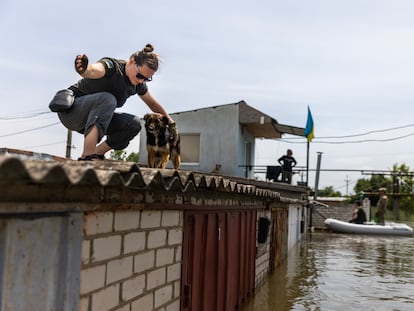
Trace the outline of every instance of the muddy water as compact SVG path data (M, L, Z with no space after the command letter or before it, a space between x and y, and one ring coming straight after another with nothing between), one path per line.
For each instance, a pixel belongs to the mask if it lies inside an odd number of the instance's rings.
M414 310L414 237L406 237L363 236L328 233L312 233L307 239L290 251L288 260L281 266L277 268L266 284L257 290L255 296L250 298L240 310L245 311L256 311L315 310L374 310L378 311L401 310Z

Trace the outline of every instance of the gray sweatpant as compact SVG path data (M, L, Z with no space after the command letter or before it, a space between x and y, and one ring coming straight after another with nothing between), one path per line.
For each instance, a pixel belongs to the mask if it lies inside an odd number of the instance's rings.
M69 129L80 133L86 136L94 125L97 127L99 134L98 142L106 135L106 142L112 149L119 150L125 149L133 138L138 134L141 129L139 118L135 115L124 113L116 113L116 100L115 96L107 92L102 92L98 93L86 95L80 97L76 97L71 109L67 112L59 112L58 115L60 120L65 127Z

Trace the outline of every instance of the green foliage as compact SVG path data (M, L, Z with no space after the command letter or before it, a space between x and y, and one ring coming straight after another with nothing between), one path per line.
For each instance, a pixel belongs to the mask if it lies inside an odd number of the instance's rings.
M371 201L371 206L375 206L378 199L378 195L377 193L379 188L384 187L387 189L387 194L389 198L388 207L389 211L393 209L394 204L393 200L400 200L399 204L401 211L403 211L406 219L410 219L410 215L414 214L413 176L413 174L410 170L409 166L405 164L397 165L399 164L394 164L391 173L384 175L373 175L369 178L361 179L358 180L354 188L355 195L351 198L361 200L365 197L368 197ZM393 194L400 194L397 198ZM398 220L398 213L396 217Z
M110 153L110 158L114 160L116 160L125 161L126 157L126 151L124 150L112 150Z
M334 191L333 187L332 186L328 186L328 187L323 188L325 189L318 190L318 196L323 197L340 197L342 196L340 192L338 191Z
M125 161L134 162L138 162L138 157L139 153L133 152L128 155L127 154L125 150L112 150L110 153L110 158L114 160Z
M126 161L133 162L138 162L138 159L139 153L133 152L131 153L126 157Z
M357 194L363 192L374 192L378 191L379 188L383 187L388 188L388 186L392 183L383 175L372 175L371 178L367 179L359 179L356 184L354 188L354 192Z

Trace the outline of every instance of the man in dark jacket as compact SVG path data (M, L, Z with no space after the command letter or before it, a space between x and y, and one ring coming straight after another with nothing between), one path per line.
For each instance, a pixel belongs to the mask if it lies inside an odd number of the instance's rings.
M282 168L282 182L289 183L290 185L292 178L292 173L293 175L292 169L297 163L295 159L292 155L293 155L292 149L288 149L286 155L284 155L278 159L278 163L281 164Z
M360 224L364 224L367 220L366 215L361 205L360 201L355 201L354 204L355 209L352 215L352 220L351 218L350 223Z

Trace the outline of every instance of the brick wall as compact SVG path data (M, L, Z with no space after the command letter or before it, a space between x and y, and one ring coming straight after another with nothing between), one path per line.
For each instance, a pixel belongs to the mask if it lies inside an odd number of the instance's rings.
M80 304L79 311L142 311L149 310L176 311L180 310L180 290L182 234L183 214L179 211L152 211L121 211L88 213L84 215L84 224L82 248L82 262L80 286Z
M314 206L312 216L312 226L316 228L326 228L323 221L327 218L333 218L339 220L346 221L350 221L354 207L351 205L332 206L326 207L318 205Z

